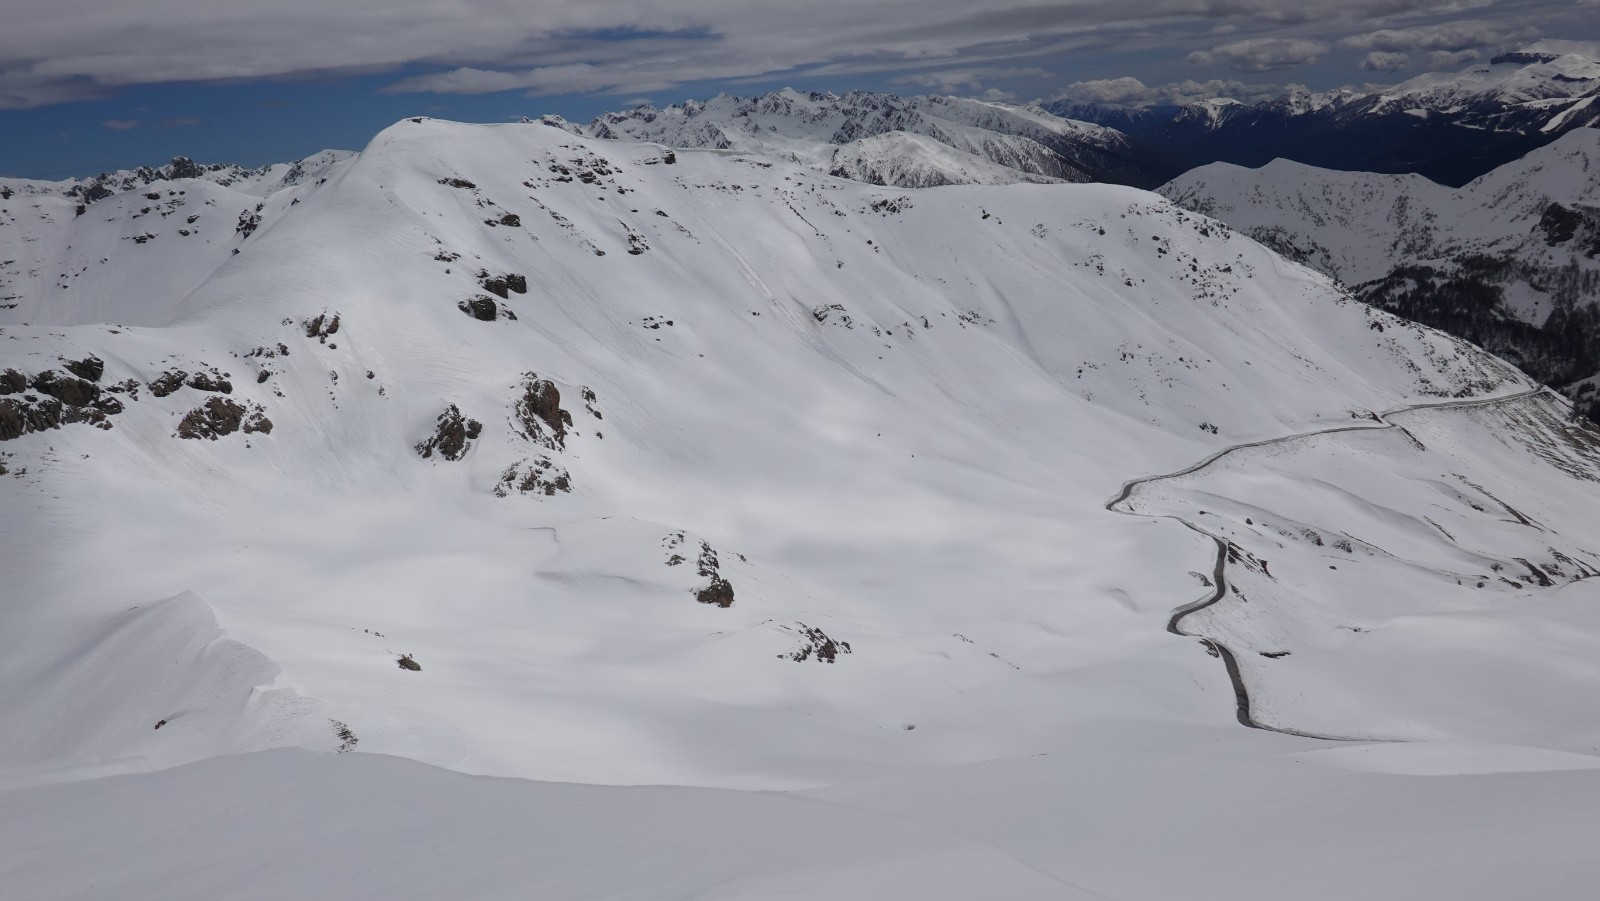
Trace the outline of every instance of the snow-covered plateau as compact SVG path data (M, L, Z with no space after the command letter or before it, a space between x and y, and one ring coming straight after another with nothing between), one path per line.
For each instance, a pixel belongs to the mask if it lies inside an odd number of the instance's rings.
M161 178L87 201L68 187L0 180L0 685L0 895L22 898L1589 898L1600 877L1600 558L1600 443L1559 398L1483 350L1355 301L1329 278L1153 193L1100 183L877 188L771 156L588 137L539 123L481 126L411 118L382 131L360 155L331 154L249 179Z

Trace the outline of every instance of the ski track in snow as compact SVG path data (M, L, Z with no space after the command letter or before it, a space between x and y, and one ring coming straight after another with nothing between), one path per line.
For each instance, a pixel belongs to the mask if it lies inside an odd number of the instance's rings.
M1401 427L1388 418L1411 411L1492 405L1526 399L1550 390L1538 388L1505 395L1403 405L1374 414L1374 424L1336 426L1229 446L1180 471L1137 478L1124 483L1119 493L1105 504L1106 511L1126 515L1173 519L1186 527L1211 539L1217 550L1212 576L1213 588L1207 595L1174 609L1167 623L1167 631L1176 635L1198 638L1222 660L1235 694L1237 720L1249 728L1329 741L1374 741L1372 738L1328 735L1261 723L1252 714L1249 693L1234 653L1220 641L1183 630L1180 622L1189 615L1211 606L1224 598L1227 592L1226 569L1229 541L1187 519L1171 514L1144 514L1118 507L1131 498L1133 491L1145 484L1178 478L1193 474L1238 451L1282 444L1307 438L1352 431L1377 431Z

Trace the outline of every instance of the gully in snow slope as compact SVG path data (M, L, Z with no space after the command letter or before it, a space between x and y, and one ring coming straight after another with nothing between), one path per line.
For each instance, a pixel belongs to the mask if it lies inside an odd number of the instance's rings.
M1226 566L1230 544L1227 540L1186 519L1170 514L1153 514L1165 518L1173 519L1212 540L1217 548L1210 593L1199 599L1173 609L1166 628L1173 634L1199 638L1223 662L1234 690L1238 722L1247 727L1325 740L1369 740L1324 735L1261 723L1253 717L1248 692L1235 656L1232 651L1216 640L1184 631L1180 623L1186 616L1220 601L1227 593ZM1388 417L1415 410L1491 405L1526 399L1549 389L1535 388L1507 395L1404 405L1372 415L1373 419L1367 424L1327 427L1275 438L1229 446L1180 471L1134 479L1125 483L1119 493L1104 505L1108 511L1135 516L1146 515L1122 507L1136 489L1147 483L1177 478L1198 472L1226 456L1242 450L1284 443L1310 437L1349 431L1379 430L1398 427Z

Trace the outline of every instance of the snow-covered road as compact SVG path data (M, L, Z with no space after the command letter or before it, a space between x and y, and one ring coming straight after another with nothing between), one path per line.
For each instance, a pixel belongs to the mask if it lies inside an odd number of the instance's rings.
M1173 514L1155 514L1162 518L1172 519L1209 538L1215 543L1216 553L1209 591L1198 599L1176 607L1168 620L1167 630L1173 634L1199 638L1224 664L1235 693L1237 719L1244 726L1312 738L1335 741L1364 740L1323 734L1261 723L1252 716L1249 693L1234 653L1219 640L1184 630L1180 622L1190 614L1209 607L1225 597L1228 589L1226 570L1231 545L1229 541L1189 519ZM1392 416L1413 411L1501 404L1529 398L1550 390L1539 388L1495 396L1406 404L1373 414L1373 419L1362 424L1314 429L1268 439L1236 444L1222 449L1179 471L1137 478L1124 483L1119 493L1104 505L1108 511L1134 516L1148 515L1123 507L1134 491L1142 485L1191 475L1236 452L1343 432L1380 430L1401 427L1388 419Z

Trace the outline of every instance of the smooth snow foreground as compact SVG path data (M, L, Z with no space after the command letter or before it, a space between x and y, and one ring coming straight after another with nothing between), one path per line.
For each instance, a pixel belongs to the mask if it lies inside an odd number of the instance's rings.
M327 156L261 195L198 179L158 183L83 205L50 185L12 183L0 211L0 592L0 884L19 897L194 898L237 897L1582 897L1599 882L1600 675L1591 527L1600 504L1596 440L1516 371L1467 345L1352 302L1323 277L1150 193L1092 184L876 189L767 159L582 138L541 124L484 127L407 119L354 158ZM1325 741L1240 727L1227 652L1262 726L1359 741ZM1172 611L1215 592L1216 542L1229 591L1167 633Z

